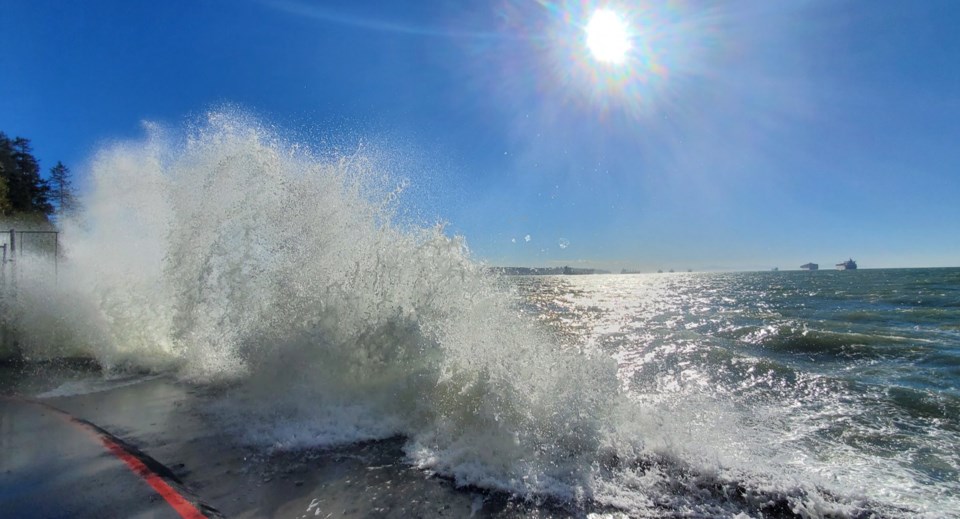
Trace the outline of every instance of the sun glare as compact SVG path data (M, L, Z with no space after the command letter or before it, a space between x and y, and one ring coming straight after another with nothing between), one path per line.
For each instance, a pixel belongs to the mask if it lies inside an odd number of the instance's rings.
M613 11L606 9L600 9L595 11L586 27L586 46L597 61L616 64L622 63L631 47L631 43L626 23Z

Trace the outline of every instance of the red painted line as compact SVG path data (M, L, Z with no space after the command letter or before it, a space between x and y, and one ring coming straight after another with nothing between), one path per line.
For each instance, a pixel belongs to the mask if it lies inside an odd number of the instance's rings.
M130 470L139 476L157 492L183 519L208 519L208 516L200 512L197 507L171 486L159 475L148 467L139 459L120 444L94 426L76 418L66 412L41 402L22 399L16 399L41 406L54 412L75 426L83 430L101 442L108 451L125 463Z
M145 480L158 494L162 496L173 509L184 519L207 519L204 515L191 503L139 460L109 438L98 434L100 441L112 454L121 460L136 474Z

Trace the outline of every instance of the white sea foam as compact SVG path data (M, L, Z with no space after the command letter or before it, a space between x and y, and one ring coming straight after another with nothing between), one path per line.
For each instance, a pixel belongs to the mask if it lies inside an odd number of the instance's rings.
M227 381L238 384L219 409L224 417L240 417L246 439L274 446L322 445L403 434L410 439L408 452L416 465L450 474L462 482L534 492L568 492L587 483L591 462L597 455L617 390L616 364L606 356L558 349L536 326L519 316L511 299L470 259L463 238L447 236L440 227L398 228L393 219L396 180L385 184L374 163L360 154L326 160L284 143L247 117L215 112L185 137L169 136L153 126L144 141L115 144L98 153L91 166L92 190L83 202L88 209L82 221L68 224L63 239L67 253L56 288L37 276L21 284L19 315L23 333L35 338L22 344L27 357L38 358L62 355L60 344L95 357L108 369L174 370L182 377L202 383Z

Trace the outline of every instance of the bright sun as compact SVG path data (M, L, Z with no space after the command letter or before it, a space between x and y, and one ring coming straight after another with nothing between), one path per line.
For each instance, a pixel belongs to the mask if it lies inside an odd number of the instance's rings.
M586 27L586 44L592 54L597 61L617 64L622 63L631 47L627 24L613 11L606 9L600 9L595 11Z

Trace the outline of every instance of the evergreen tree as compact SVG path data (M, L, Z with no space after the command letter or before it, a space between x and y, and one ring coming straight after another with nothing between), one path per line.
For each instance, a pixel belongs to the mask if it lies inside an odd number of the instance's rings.
M6 215L13 211L13 203L12 201L14 196L12 186L15 183L13 177L16 171L16 164L13 158L12 142L4 133L0 132L0 180L4 185L4 210L3 214Z
M0 176L6 184L7 198L10 213L20 213L39 214L45 217L53 212L53 207L49 200L50 188L47 182L40 175L40 168L37 160L33 155L29 140L21 137L12 140L0 131Z
M49 185L51 189L51 198L56 207L56 211L58 218L72 214L77 210L77 203L73 188L71 174L69 169L59 161L50 171Z
M9 188L6 179L3 175L3 171L4 166L0 163L0 217L9 215L11 212L11 207L9 199Z

